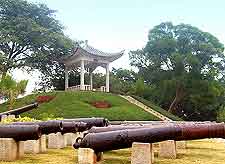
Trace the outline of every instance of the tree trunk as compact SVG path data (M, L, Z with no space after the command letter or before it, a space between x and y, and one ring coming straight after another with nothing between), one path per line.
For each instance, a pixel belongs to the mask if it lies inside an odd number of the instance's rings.
M174 99L169 108L168 112L175 114L177 109L176 109L178 104L179 104L183 97L184 97L184 93L183 88L181 85L178 85L176 89L176 94Z

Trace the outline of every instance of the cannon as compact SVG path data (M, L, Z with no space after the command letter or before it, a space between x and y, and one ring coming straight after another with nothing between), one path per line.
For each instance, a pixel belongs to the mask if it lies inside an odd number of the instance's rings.
M63 125L62 121L54 120L50 120L52 121L48 121L32 122L14 122L10 124L13 125L39 125L40 127L41 133L43 134L47 134L61 132L63 129Z
M173 139L176 136L181 136L182 132L181 128L173 127L156 127L154 128L144 128L136 129L122 130L105 132L97 133L90 133L86 135L83 139L79 141L77 140L74 144L73 146L75 149L80 148L90 148L94 150L96 152L102 152L110 150L114 150L131 147L133 142L145 142L150 143Z
M93 127L87 131L85 135L88 133L97 133L111 131L123 130L130 129L135 129L144 128L149 127L147 128L155 127L168 126L175 125L179 126L188 125L195 125L204 124L204 125L209 124L211 125L215 123L211 122L171 122L155 121L148 121L148 125L147 123L141 124L136 124L136 122L133 124L126 124L116 125L112 125L105 127Z
M62 128L61 132L62 134L69 133L73 133L86 131L88 129L87 124L87 123L80 122L76 122L72 121L73 122L62 122Z
M89 129L94 126L98 127L102 127L110 125L109 124L108 120L104 118L78 118L74 119L64 119L60 121L67 122L72 122L70 121L78 122L82 122L88 124L86 125L88 129Z
M224 123L213 123L205 122L201 123L201 122L196 123L192 122L188 123L182 122L184 123L175 123L163 124L163 126L127 126L123 126L116 128L112 129L112 131L106 131L111 128L105 128L101 131L99 127L97 131L92 130L92 133L87 133L83 139L79 138L74 144L74 148L90 148L96 151L96 152L100 152L110 150L114 150L123 148L127 148L131 147L133 142L138 142L151 143L158 142L166 140L174 140L178 141L183 140L191 140L209 138L225 138L225 127ZM118 128L123 128L121 129Z
M20 114L31 110L38 107L38 103L36 102L22 107L20 108L15 109L0 113L0 117L2 117L4 115L20 115Z
M69 133L82 132L88 129L87 123L71 121L66 122L59 120L52 120L50 121L31 122L15 122L10 124L15 125L39 125L42 134L47 134L61 132L62 134Z
M39 139L41 136L41 131L39 126L37 125L0 125L0 138L12 138L18 141L35 140Z

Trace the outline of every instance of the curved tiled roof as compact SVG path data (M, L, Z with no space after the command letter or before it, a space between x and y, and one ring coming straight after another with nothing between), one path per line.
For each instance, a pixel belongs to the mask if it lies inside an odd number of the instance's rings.
M93 48L93 47L86 44L84 47L81 48L83 49L89 53L93 55L106 57L117 56L123 55L124 51L124 50L120 52L116 53L109 53L103 52L97 49Z

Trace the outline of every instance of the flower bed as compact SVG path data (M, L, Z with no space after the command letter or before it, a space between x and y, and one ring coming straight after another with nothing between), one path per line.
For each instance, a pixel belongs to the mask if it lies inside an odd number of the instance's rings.
M91 102L91 105L97 108L110 108L112 106L109 102L105 101L94 101L96 102Z
M43 103L48 102L55 98L55 96L51 96L47 95L45 96L38 96L36 100L38 103Z

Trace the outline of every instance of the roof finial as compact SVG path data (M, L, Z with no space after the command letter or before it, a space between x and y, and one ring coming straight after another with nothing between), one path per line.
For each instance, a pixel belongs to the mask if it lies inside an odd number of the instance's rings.
M85 46L89 45L88 44L88 40L85 40Z

